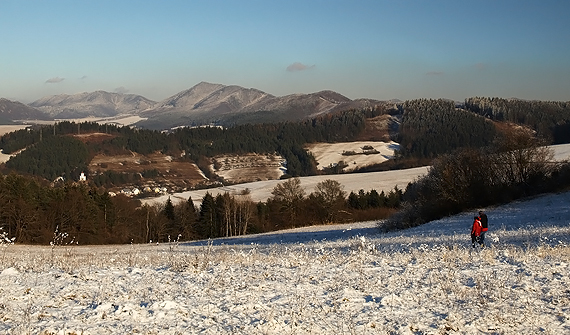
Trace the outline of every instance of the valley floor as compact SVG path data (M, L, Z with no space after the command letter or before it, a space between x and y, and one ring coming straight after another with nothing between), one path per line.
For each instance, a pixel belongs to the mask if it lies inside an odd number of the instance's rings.
M570 331L570 191L487 209L490 225L487 249L471 248L469 234L473 213L466 213L407 230L385 234L379 234L374 222L307 228L237 238L185 243L103 246L96 247L63 245L49 247L4 245L0 252L0 334L332 334L562 334Z

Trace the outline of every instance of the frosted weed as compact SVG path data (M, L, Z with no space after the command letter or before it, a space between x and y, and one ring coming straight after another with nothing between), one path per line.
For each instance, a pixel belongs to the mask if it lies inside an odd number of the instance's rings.
M6 254L7 248L15 243L15 237L10 238L8 237L8 233L4 231L2 227L0 227L0 246L3 250L2 255L2 263L4 263L6 259Z
M75 266L73 259L73 247L79 243L73 238L69 241L69 235L65 232L59 232L59 226L57 226L53 235L52 241L50 241L51 251L51 257L50 266L54 268L56 264L56 260L60 260L58 266L61 268L65 268L66 272L70 273ZM56 258L56 253L58 253L63 251L62 258Z

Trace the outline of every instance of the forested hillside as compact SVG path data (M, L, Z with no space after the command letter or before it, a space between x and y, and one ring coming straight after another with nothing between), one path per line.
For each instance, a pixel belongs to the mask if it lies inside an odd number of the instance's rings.
M357 221L386 217L400 205L402 192L396 189L388 193L373 191L352 193L347 197L340 184L331 180L326 180L320 184L315 192L307 195L299 187L299 178L293 178L283 182L277 187L272 198L265 202L254 203L246 194L237 196L227 193L214 196L208 193L203 197L200 208L195 207L192 199L175 204L169 199L164 204L141 205L140 201L129 198L123 195L111 196L105 190L86 183L61 183L54 186L42 180L11 174L6 176L0 175L0 229L17 243L66 245L71 243L86 244L114 244L162 242L233 236L271 231L288 228L327 223Z
M570 142L570 102L542 101L528 101L516 99L474 97L465 100L465 108L469 111L486 117L493 120L504 122L508 122L527 126L536 132L538 136L545 139L549 143L558 144Z
M385 113L383 109L368 110L350 111L328 115L297 123L285 123L250 125L242 125L229 128L213 127L181 128L169 133L142 129L85 123L78 124L63 122L54 125L37 127L8 134L0 138L0 148L4 148L4 153L13 153L26 148L23 152L19 153L15 162L10 162L5 166L20 173L31 173L49 179L69 172L67 166L70 162L68 158L60 155L48 156L37 152L43 150L53 150L45 147L57 142L58 150L63 151L79 150L82 154L72 163L74 167L86 167L89 158L98 153L110 155L118 153L131 152L146 154L158 151L180 159L193 161L205 171L210 163L209 158L222 154L266 153L270 154L277 153L283 156L287 161L287 173L291 176L315 175L316 171L316 161L304 148L305 144L315 142L344 142L354 140L365 128L366 119ZM69 136L86 133L102 133L110 136L100 141L88 141L82 145L71 140ZM67 139L52 140L66 135Z
M81 141L69 136L61 136L57 137L50 137L26 149L25 153L17 155L6 162L6 167L25 174L29 174L43 177L49 180L53 180L61 176L67 179L72 179L77 180L79 176L82 172L87 171L87 164L89 157L88 149Z
M477 148L490 145L496 136L495 125L485 118L455 107L455 102L440 99L438 100L422 99L407 101L403 105L403 117L399 133L400 148L399 157L433 158L460 148L468 147Z
M228 128L215 127L179 128L169 133L143 129L86 123L78 124L65 122L18 131L0 137L0 148L8 154L27 148L6 164L7 169L21 173L33 174L52 180L58 176L76 176L80 168L85 171L91 158L98 154L110 155L135 153L146 154L157 152L174 157L178 160L196 163L206 176L215 179L209 168L215 155L256 153L261 154L280 154L287 162L287 176L304 176L317 174L316 161L304 148L308 143L323 142L347 142L356 140L367 131L367 121L382 114L400 115L401 120L396 141L400 143L400 149L395 160L360 170L369 171L409 167L419 164L428 164L434 158L461 148L481 148L502 140L498 136L503 131L514 125L522 125L532 130L546 144L570 142L570 108L567 102L549 102L491 98L468 98L463 105L456 106L454 102L446 100L419 99L407 101L390 110L381 107L335 113L299 122L289 122L240 125ZM131 175L123 178L110 172L97 176L89 176L98 181L98 185L119 185L137 180L141 176ZM83 144L73 140L71 136L98 133L108 135L96 141L83 140ZM150 166L143 175L150 176L157 174ZM67 136L66 139L52 140L51 137Z

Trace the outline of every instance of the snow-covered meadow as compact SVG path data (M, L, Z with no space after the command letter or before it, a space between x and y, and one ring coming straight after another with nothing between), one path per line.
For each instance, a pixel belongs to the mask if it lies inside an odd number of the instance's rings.
M570 334L570 191L487 209L490 222L487 249L473 249L470 244L469 232L474 212L469 212L404 231L380 234L372 222L343 225L312 227L252 236L187 243L103 246L91 247L57 242L51 247L26 246L3 244L0 253L0 334L11 334L361 334Z
M408 184L428 173L429 166L415 168L364 173L353 173L300 177L302 187L308 195L314 191L317 184L327 179L337 180L347 193L353 192L358 193L361 189L365 191L375 190L379 192L384 191L386 194L395 188L405 189ZM157 197L142 199L144 204L164 204L169 197L174 202L186 201L191 196L196 206L200 205L202 199L207 192L215 197L219 194L229 193L233 195L247 194L254 202L267 201L276 185L284 181L281 180L265 180L255 182L238 184L213 188L187 191L179 193L168 194ZM552 145L555 160L560 161L570 159L570 144ZM338 145L336 151L342 153L342 150L352 150L361 147L366 143L371 146L372 142L353 142L353 144ZM383 147L376 141L375 148L384 151L393 148L393 143L385 143Z

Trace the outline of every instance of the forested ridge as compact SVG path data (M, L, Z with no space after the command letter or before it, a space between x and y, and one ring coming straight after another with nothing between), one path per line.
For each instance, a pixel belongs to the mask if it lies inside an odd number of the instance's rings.
M60 151L70 151L77 150L90 152L88 156L82 155L81 161L75 165L87 166L90 158L99 153L111 155L116 153L133 152L144 154L159 152L195 162L200 166L200 162L207 158L222 154L266 153L270 154L277 153L283 156L287 161L287 173L291 176L301 176L314 175L316 171L316 161L304 148L305 144L315 142L342 142L353 141L365 127L366 118L374 117L385 112L382 108L368 110L350 111L328 115L296 123L257 124L243 125L228 128L214 127L180 128L170 132L163 132L110 125L101 125L94 123L80 123L61 122L54 125L37 127L27 130L20 130L0 137L0 147L8 154L27 148L19 154L16 162L7 162L6 167L21 173L32 173L48 179L70 172L62 168L57 171L57 167L65 165L66 157L55 156L48 160L44 155L38 158L37 151L40 149L28 150L34 147L45 148L47 144L41 142L57 143ZM96 132L111 135L108 140L82 143L83 147L75 141L59 138L63 136ZM61 159L61 164L53 164L53 159ZM40 165L52 165L48 170ZM25 166L40 166L33 169ZM52 140L54 136L60 140Z
M288 176L306 176L317 174L315 159L304 149L306 144L317 142L348 142L356 140L364 130L368 119L387 113L401 113L401 122L396 140L401 145L396 157L401 160L431 159L460 148L478 148L488 146L498 139L497 123L508 123L525 126L536 132L536 136L549 144L570 142L570 103L564 102L525 101L513 99L485 98L467 98L464 104L458 106L452 101L440 99L424 99L410 100L398 105L396 110L389 110L384 107L340 112L298 122L288 122L261 124L246 124L227 128L215 127L179 128L169 132L165 132L93 123L80 123L62 122L52 125L17 131L0 137L0 147L7 154L28 148L6 164L6 168L17 172L38 175L50 180L58 176L76 176L78 168L84 169L95 154L100 153L108 155L132 152L143 154L157 152L197 163L204 171L210 163L209 158L223 154L241 154L250 153L269 154L278 153L286 159ZM51 139L65 135L85 134L95 132L109 134L109 138L103 141L80 143L69 138ZM51 150L56 145L59 152L78 152L67 154L42 155L37 153ZM384 165L398 166L392 162Z
M457 105L452 101L441 99L421 99L406 101L400 107L403 113L397 141L400 143L399 157L434 158L461 148L479 148L489 146L495 141L501 141L500 131L513 125L523 126L534 132L537 139L541 140L545 144L558 144L570 142L570 102L528 101L516 99L489 98L474 97L466 99L464 103Z
M441 99L437 100L421 99L417 100L407 101L403 104L403 116L399 134L400 149L398 154L403 157L433 158L460 148L469 147L477 148L490 145L496 136L495 125L483 117L479 116L456 107L454 102Z
M546 139L548 143L558 144L570 142L570 102L544 101L528 101L516 99L474 97L465 100L465 108L470 111L477 114L482 115L493 120L504 122L510 122L515 124L526 125L536 132L538 136Z

